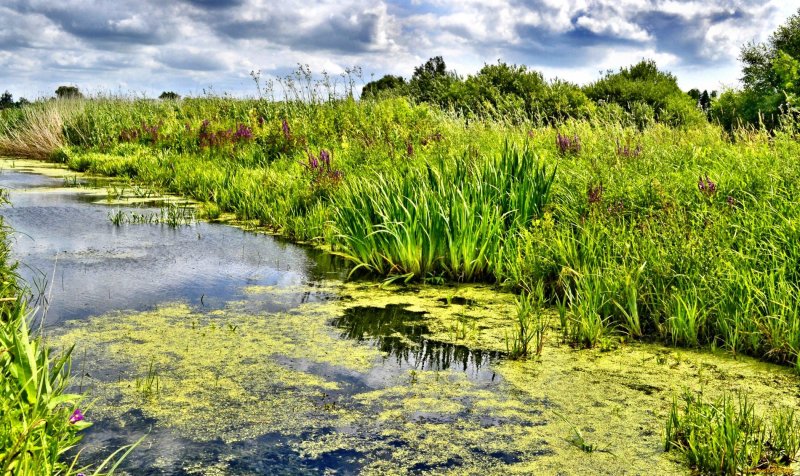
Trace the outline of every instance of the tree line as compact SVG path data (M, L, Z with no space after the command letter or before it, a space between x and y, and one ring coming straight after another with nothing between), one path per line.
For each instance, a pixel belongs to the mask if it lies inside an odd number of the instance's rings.
M800 9L762 43L748 43L742 47L739 58L742 64L742 88L725 90L721 94L695 89L685 92L680 89L674 74L659 70L654 61L645 60L617 71L608 71L598 80L582 87L563 80L545 81L543 75L522 65L511 65L500 61L496 64L487 64L476 74L463 77L447 69L444 59L440 55L415 68L409 81L400 76L388 75L366 84L362 91L362 99L402 96L452 109L464 114L556 122L568 117L581 118L599 116L631 121L640 126L656 121L674 125L685 125L707 120L718 122L728 130L744 125L762 126L769 129L777 127L784 118L797 116L800 93Z

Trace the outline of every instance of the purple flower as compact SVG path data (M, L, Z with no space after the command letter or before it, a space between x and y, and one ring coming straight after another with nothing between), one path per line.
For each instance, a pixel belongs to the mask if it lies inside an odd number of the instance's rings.
M243 124L239 124L238 128L235 134L235 138L238 140L248 140L253 138L252 130L250 128Z
M407 145L407 151L406 149L407 154L409 157L413 155L414 151L414 150L413 146L411 142L408 142Z
M604 189L601 183L600 185L596 186L591 186L588 188L587 195L588 202L591 204L598 203L602 200L602 194Z
M557 133L556 142L557 147L559 151L562 155L571 154L578 154L581 150L581 146L579 136L575 135L571 138L565 135Z
M84 416L81 411L80 409L75 409L71 416L70 415L69 422L70 424L74 424L80 421L84 420Z
M716 183L709 179L707 174L704 179L703 176L699 177L698 183L698 187L699 191L707 195L712 195L716 193L717 187Z
M323 149L321 149L319 156L320 161L325 165L328 170L330 169L330 156L329 152Z
M289 126L287 120L284 118L282 121L282 130L284 137L286 141L289 141L291 136Z
M263 116L259 116L258 119L258 121L259 127L263 127L265 120Z
M726 200L729 206L733 207L736 203L736 201L733 197L729 195Z

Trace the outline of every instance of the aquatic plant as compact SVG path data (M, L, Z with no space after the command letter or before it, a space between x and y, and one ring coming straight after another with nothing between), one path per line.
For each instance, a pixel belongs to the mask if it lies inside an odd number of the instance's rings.
M517 297L517 312L513 332L510 338L506 334L506 348L509 358L514 359L525 358L531 353L538 357L543 352L544 338L549 322L544 310L544 285L540 282L532 293L524 292Z
M715 400L708 400L703 395L685 391L680 399L675 398L665 425L665 451L677 451L683 454L690 466L705 474L717 474L734 475L758 472L778 472L793 462L800 451L800 422L793 408L779 408L773 411L771 418L765 419L756 412L755 405L743 394L725 395Z

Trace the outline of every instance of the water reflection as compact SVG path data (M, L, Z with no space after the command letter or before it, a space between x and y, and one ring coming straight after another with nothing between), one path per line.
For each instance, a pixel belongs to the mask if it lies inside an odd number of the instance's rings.
M223 307L229 300L242 298L241 289L247 285L292 286L341 275L341 263L329 257L269 236L248 232L228 226L200 222L194 225L172 228L165 225L113 225L108 217L109 211L151 213L158 208L108 206L88 188L62 188L65 180L6 170L0 176L0 188L9 189L11 206L1 209L5 222L14 229L12 249L14 259L19 260L22 278L41 294L39 303L48 308L48 323L100 314L119 309L148 310L162 302L181 300L205 309ZM318 296L298 295L287 298L259 301L260 310L283 311L313 300Z
M421 370L444 370L455 369L465 371L476 371L502 356L499 352L473 350L461 345L440 342L428 339L429 330L425 322L425 313L408 311L404 305L388 305L384 308L378 307L355 307L347 309L343 315L332 320L332 324L342 330L342 336L360 341L372 341L382 351L394 359L398 365Z

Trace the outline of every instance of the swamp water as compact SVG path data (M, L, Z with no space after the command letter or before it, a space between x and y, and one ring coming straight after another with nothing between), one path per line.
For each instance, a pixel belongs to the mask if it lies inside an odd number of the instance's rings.
M107 191L108 185L78 187L72 172L22 161L6 162L0 175L0 188L9 190L12 205L0 211L15 232L14 252L24 278L41 290L48 338L56 347L74 346L74 385L87 393L87 417L94 423L83 439L83 461L98 461L118 447L147 436L122 466L129 474L687 474L685 467L662 450L662 425L673 396L686 387L713 395L741 388L763 407L800 404L799 380L790 370L743 358L645 345L626 345L607 352L574 350L556 343L556 330L540 361L515 362L504 359L505 335L512 330L513 297L486 286L432 287L380 287L373 283L343 281L344 267L330 256L229 226L202 222L175 228L160 224L112 225L109 212L149 213L164 200ZM596 450L588 453L577 446L577 434Z

